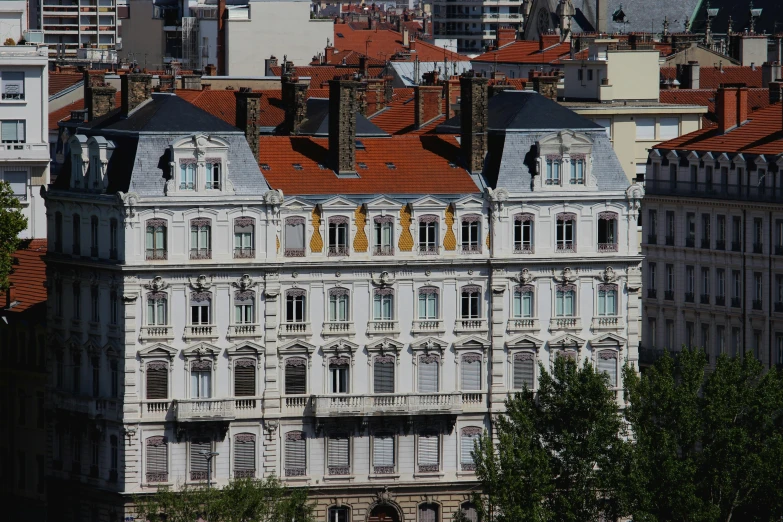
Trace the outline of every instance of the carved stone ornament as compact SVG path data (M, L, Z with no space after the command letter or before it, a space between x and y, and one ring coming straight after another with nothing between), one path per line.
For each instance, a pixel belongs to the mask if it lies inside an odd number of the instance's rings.
M138 298L138 294L123 294L122 298L125 303L129 303L130 304L135 303L136 299Z
M376 505L388 505L393 503L395 496L392 491L389 490L388 486L384 486L382 490L381 490L376 493ZM376 467L376 472L377 474L378 467Z
M207 291L212 285L212 278L210 275L209 280L206 275L199 275L197 279L194 281L188 276L189 285L195 290L200 292Z
M395 278L386 271L382 271L377 278L371 274L371 280L374 285L381 287L387 287L391 285L395 282Z
M555 275L555 271L553 269L553 279L558 282L562 284L567 284L575 282L577 280L577 276L576 272L569 267L565 267L562 272L560 276Z
M532 274L528 268L523 268L519 273L511 278L512 280L520 285L525 285L530 283L534 279Z
M267 432L271 435L275 434L279 426L279 421L275 420L267 420L265 423L265 428Z
M232 282L232 286L240 290L240 291L244 291L248 290L253 287L257 284L253 280L248 274L243 274L236 282Z
M143 287L153 292L160 292L168 288L169 284L160 276L156 276L150 282L143 285Z
M263 199L264 197L264 202L268 205L278 206L282 204L284 200L283 190L269 190L264 194Z
M616 282L619 278L619 277L611 266L607 266L598 276L598 279L605 283L609 283Z

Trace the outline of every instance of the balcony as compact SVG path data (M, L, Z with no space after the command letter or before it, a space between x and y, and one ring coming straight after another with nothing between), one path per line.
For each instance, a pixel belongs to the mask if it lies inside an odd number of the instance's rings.
M234 251L234 256L233 254L234 259L251 259L255 258L255 249L249 248L235 248Z
M752 309L755 310L759 311L763 309L763 303L761 299L754 299L752 302Z
M140 341L143 342L173 340L174 336L173 331L173 327L169 326L142 326L140 329Z
M598 253L616 252L618 251L618 247L617 243L598 243Z
M281 397L280 412L286 415L299 417L309 413L311 411L312 403L310 396L300 395L296 396Z
M263 414L263 397L239 397L232 399L234 403L234 412L237 419L254 418L260 418Z
M695 247L695 238L693 237L687 237L686 240L686 247Z
M259 324L251 323L246 323L242 324L238 324L230 325L227 334L227 339L255 338L263 335L263 329Z
M280 325L278 335L285 337L285 336L292 337L297 336L308 337L312 335L311 326L309 322L285 322Z
M693 303L695 300L695 296L694 292L685 292L684 297L685 302L688 303Z
M710 240L708 239L702 239L700 245L702 249L710 249Z
M216 325L186 325L184 331L183 338L185 341L196 340L215 340L219 337L218 330Z
M731 307L738 308L742 307L741 306L741 298L737 297L733 297L731 300Z
M167 260L167 251L163 249L146 249L146 260Z
M513 253L516 254L534 254L534 248L532 244L526 243L528 244L522 243L515 243Z
M687 196L699 198L763 202L776 202L783 199L783 188L779 187L774 188L763 186L749 186L734 184L726 184L718 185L707 183L693 183L689 181L680 181L672 183L669 179L663 180L650 179L645 181L645 189L646 195L668 196Z
M700 297L700 304L710 304L710 298L709 294L701 294Z
M570 241L565 242L558 242L555 249L556 253L575 253L575 244Z
M212 259L212 253L211 249L201 248L190 248L190 254L189 258L192 260L207 260Z
M551 319L549 327L550 331L565 330L582 330L581 318L577 317L556 317Z
M717 250L721 250L721 251L725 250L726 246L726 241L724 240L716 240L716 244L715 249Z
M4 142L0 144L0 160L4 161L27 162L44 162L48 163L50 161L48 144L19 143Z
M657 235L655 234L648 234L647 241L648 244L655 245L657 244Z
M328 246L328 257L338 257L347 256L349 253L349 249L347 245L337 245L333 246Z
M433 319L431 320L417 320L413 321L412 330L413 333L420 333L427 334L438 333L442 333L445 331L444 326L444 321L437 319Z
M620 316L608 316L597 316L592 318L591 329L594 331L614 331L621 330L624 326L623 318Z
M418 247L418 254L422 256L438 255L439 251L438 245L426 244L420 244Z
M91 397L75 396L55 391L52 395L52 406L56 409L72 413L84 415L90 419L97 419L118 420L121 415L121 407L117 400Z
M665 244L668 246L674 246L675 242L675 239L673 235L667 235L665 238Z
M355 333L354 325L352 321L328 321L323 323L322 335L327 336L331 335L338 336L354 335Z
M372 254L375 256L393 256L395 252L394 245L377 245L373 247Z
M305 257L305 249L303 248L285 248L284 252L284 256L287 257Z
M161 421L172 420L170 412L173 401L170 399L163 399L159 400L146 400L139 403L139 417L145 421Z
M739 241L732 241L731 244L731 250L734 252L740 252L741 250L741 246Z
M370 320L367 324L367 335L381 335L398 334L399 330L398 321L394 320Z
M454 331L462 333L463 332L467 333L472 332L485 332L488 330L487 325L487 320L480 318L463 319L457 318L455 322Z
M186 400L175 400L173 403L173 413L176 420L182 422L205 421L228 421L236 419L234 399L188 399Z
M473 393L465 392L453 392L426 394L382 394L360 395L317 395L312 397L313 415L317 417L331 417L381 415L408 415L457 414L467 411L483 411L486 407L486 393L478 391Z
M481 245L471 244L462 244L461 247L461 253L468 255L475 254L479 254L482 252Z
M756 254L762 254L763 252L763 247L762 243L758 243L754 242L753 245L753 253Z
M647 298L651 299L655 299L657 296L657 290L654 288L648 288L647 291Z
M725 306L725 296L716 296L715 301L715 305L720 306Z
M538 318L509 318L507 326L507 332L512 333L521 332L540 331L540 322Z

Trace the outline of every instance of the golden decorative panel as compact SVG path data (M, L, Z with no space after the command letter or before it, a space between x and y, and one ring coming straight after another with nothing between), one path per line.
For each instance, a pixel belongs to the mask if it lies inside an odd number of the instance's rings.
M357 231L354 240L354 252L366 252L368 248L368 240L365 231L367 215L366 214L366 209L365 205L359 205L355 211L355 220Z
M453 204L450 204L447 208L445 212L445 224L447 228L446 233L444 237L444 249L450 251L456 250L456 238L453 230L454 218L454 214L455 210Z
M312 212L312 223L314 230L312 235L310 244L310 248L312 252L322 252L323 246L323 241L322 237L320 233L321 215L320 207L316 206Z
M402 206L400 213L401 233L399 243L399 250L408 252L413 250L413 246L414 244L412 235L410 230L411 222L411 210L408 204Z

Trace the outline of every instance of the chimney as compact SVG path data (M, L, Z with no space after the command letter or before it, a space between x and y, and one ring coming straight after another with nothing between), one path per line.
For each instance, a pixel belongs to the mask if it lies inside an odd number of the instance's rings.
M265 76L274 76L272 72L272 68L277 66L278 62L277 58L273 55L272 56L264 61L265 65Z
M496 46L499 48L510 43L514 42L516 39L516 30L512 27L499 27L496 31Z
M425 85L439 85L439 72L436 68L435 70L429 71L422 74L422 78Z
M716 114L718 122L718 129L720 133L724 133L732 129L747 120L748 112L748 88L743 84L723 84L718 90L716 94Z
M363 55L359 57L359 72L362 78L367 78L369 75L368 71L367 58L367 57Z
M121 102L122 114L126 116L139 105L151 97L151 88L152 76L147 74L141 74L134 73L121 75Z
M543 50L559 44L560 44L560 36L557 34L541 34L539 42L539 50L543 51Z
M159 75L159 85L157 88L157 92L174 92L174 85L175 79L173 75Z
M326 64L330 63L335 53L335 48L331 45L327 45L324 50L324 59Z
M193 74L187 75L182 75L183 89L194 90L202 91L201 84L201 75Z
M217 69L214 64L209 64L205 66L204 71L205 75L208 76L217 76Z
M225 66L226 60L226 44L225 46L226 39L225 30L226 8L226 0L218 0L217 19L218 28L217 43L217 58L218 62L217 67L217 72L222 75L226 75L226 70Z
M299 129L306 117L307 84L298 82L298 77L291 75L283 75L282 80L282 100L285 113L283 125L283 133L288 134L295 135L299 133Z
M494 84L489 87L489 97L491 98L500 93L507 90L515 90L513 85L508 84Z
M384 83L384 101L385 105L391 104L393 98L393 94L394 90L393 85L394 77L390 76L383 77Z
M373 114L381 110L386 107L384 88L385 81L381 78L370 78L365 81L366 87L365 100L367 104L366 110L369 114Z
M685 85L688 86L684 88L693 89L700 89L700 65L698 61L690 61L685 65L686 71L686 81Z
M536 75L532 77L533 89L534 90L545 97L553 101L557 101L557 85L560 78L556 75Z
M246 139L257 163L259 159L259 137L260 131L258 119L260 112L260 101L262 94L259 92L253 92L251 88L242 86L239 90L234 92L236 103L236 126L244 131Z
M447 102L446 113L446 118L449 119L454 117L457 113L455 109L458 105L460 93L460 85L459 78L453 77L444 82L444 96Z
M115 109L116 88L108 85L104 86L91 87L90 104L87 106L88 110L88 121L92 121L105 115Z
M468 170L472 173L478 173L483 170L484 158L487 148L488 106L488 79L479 77L464 75L459 79L460 85L460 97L461 149L463 158L466 163Z
M776 61L772 62L773 63L765 62L762 66L762 87L765 88L769 87L770 83L778 80L783 79L783 72L780 63Z
M103 71L95 71L85 70L83 73L83 79L84 99L85 107L91 107L91 102L92 88L95 87L105 86L105 75Z
M442 101L442 87L435 85L419 85L414 87L415 91L415 126L417 129L441 115Z
M357 113L357 96L358 82L350 80L329 80L329 122L328 127L329 135L328 152L330 166L339 176L345 174L350 175L355 173L356 135Z
M595 9L597 22L596 27L596 31L599 33L607 33L607 0L596 0L596 5Z
M403 25L402 30L402 45L407 48L410 44L410 38L409 31L407 27L408 26Z
M769 85L769 103L772 104L781 101L783 98L783 81L772 81Z

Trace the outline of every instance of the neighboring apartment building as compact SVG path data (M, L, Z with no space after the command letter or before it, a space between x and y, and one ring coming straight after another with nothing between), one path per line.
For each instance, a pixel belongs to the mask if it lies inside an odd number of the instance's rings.
M496 41L498 29L502 27L511 27L517 32L522 26L523 17L520 2L515 0L487 0L483 1L463 0L432 0L432 18L434 26L433 35L435 39L444 39L457 40L457 52L478 54L484 52L485 48Z
M489 99L486 79L461 78L461 119L446 122L438 134L389 136L359 113L359 81L330 81L329 100L305 100L305 86L290 78L282 84L286 110L280 136L259 136L260 93L236 92L236 128L171 94L150 94L149 76L123 75L126 105L102 117L100 107L115 94L111 88L94 87L86 98L99 105L69 141L68 162L46 195L50 231L48 265L50 343L47 356L52 406L58 421L50 426L53 504L63 520L112 520L133 515L130 495L155 492L160 485L204 484L209 475L218 488L232 478L278 476L290 487L308 486L319 520L447 521L459 509L475 514L469 498L477 483L470 453L477 435L491 429L490 414L502 412L508 392L537 384L538 361L547 367L558 354L595 363L619 392L621 364L638 360L640 259L634 231L642 189L628 182L602 128L534 92L503 92ZM418 86L415 99L418 127L440 116L442 86Z
M39 27L44 33L44 43L48 46L51 59L59 56L65 59L98 62L115 62L113 51L120 49L120 22L117 16L116 0L40 0L38 7L40 16ZM84 49L79 56L79 49Z
M25 0L3 0L0 4L0 46L8 39L12 39L15 43L24 37L24 33L28 30L28 2Z
M783 145L779 136L783 119L780 102L748 115L747 89L743 87L724 87L716 92L717 125L656 145L650 152L645 184L647 195L644 206L643 237L646 258L644 315L645 327L644 356L647 363L664 349L676 350L683 346L705 348L712 364L718 355L753 355L767 367L783 364L783 213L780 206L782 181L778 161Z
M19 236L23 238L46 238L45 207L39 193L41 186L49 183L48 104L48 73L47 48L35 46L0 46L0 179L9 183L14 193L21 203L23 213L29 222L27 227Z

